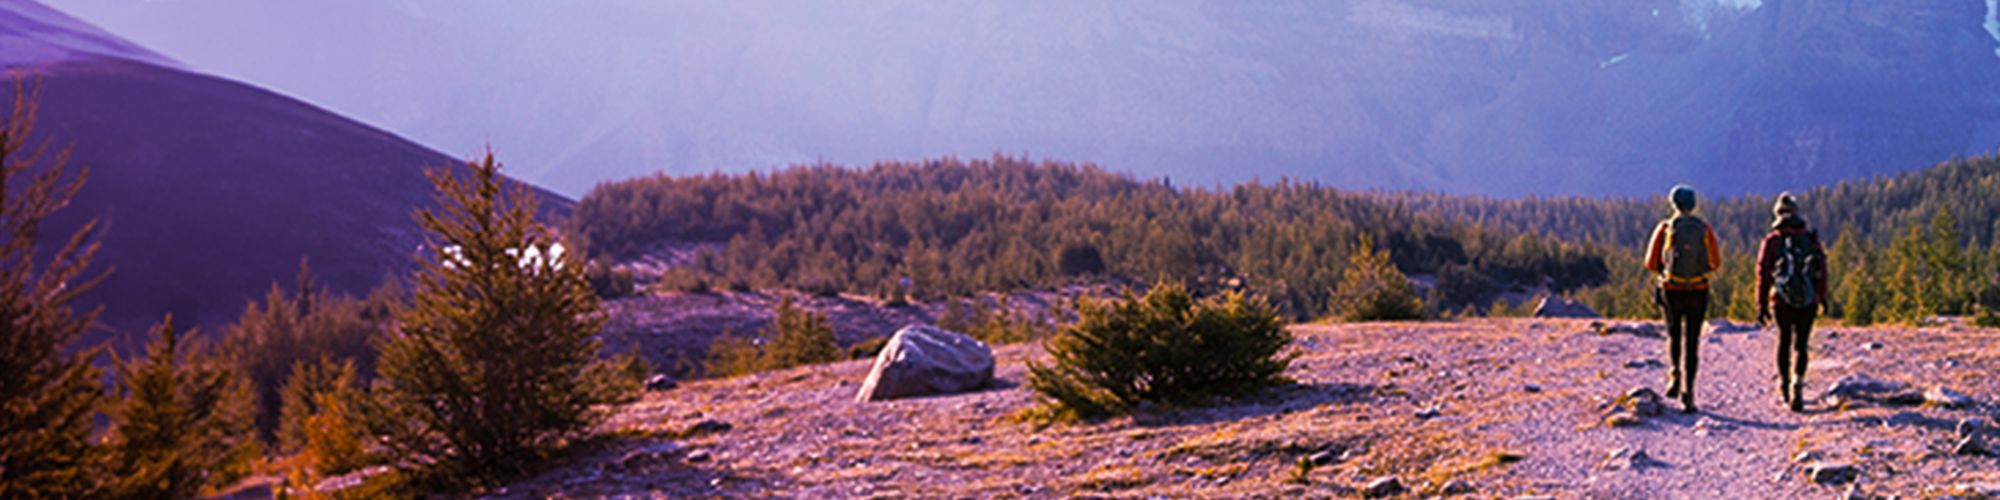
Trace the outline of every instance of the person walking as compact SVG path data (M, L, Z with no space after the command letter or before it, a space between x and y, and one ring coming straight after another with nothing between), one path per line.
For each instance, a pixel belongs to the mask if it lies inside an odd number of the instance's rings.
M1721 252L1713 230L1695 214L1696 192L1688 185L1675 185L1667 196L1674 210L1673 215L1659 223L1651 235L1644 266L1660 277L1654 300L1662 306L1668 332L1670 367L1666 397L1680 399L1685 413L1696 413L1694 384L1699 364L1699 337L1709 302L1709 277L1721 266Z
M1818 312L1828 308L1826 255L1817 235L1797 213L1797 200L1788 192L1779 195L1774 204L1772 229L1762 240L1757 266L1758 327L1762 328L1775 317L1777 328L1777 375L1781 400L1794 412L1803 412L1803 381L1808 369L1808 347L1811 329Z

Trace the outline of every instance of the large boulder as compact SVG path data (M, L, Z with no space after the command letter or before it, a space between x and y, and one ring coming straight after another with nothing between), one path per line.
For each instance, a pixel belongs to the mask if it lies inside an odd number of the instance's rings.
M992 381L995 363L991 350L987 345L966 335L926 325L910 325L898 330L878 353L872 369L856 395L856 400L864 402L928 395L957 393L986 386Z
M1586 304L1576 301L1572 301L1559 297L1550 296L1543 298L1537 306L1533 314L1535 317L1554 318L1600 318L1599 314Z

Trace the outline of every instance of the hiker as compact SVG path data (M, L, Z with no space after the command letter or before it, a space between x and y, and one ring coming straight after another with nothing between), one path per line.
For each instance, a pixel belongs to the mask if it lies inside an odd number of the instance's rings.
M1649 241L1645 265L1648 270L1660 276L1654 302L1662 306L1669 338L1670 370L1666 395L1670 398L1680 398L1685 413L1696 413L1694 386L1698 365L1699 336L1709 303L1709 276L1721 266L1721 253L1715 234L1708 225L1693 213L1696 206L1696 192L1687 185L1675 185L1668 196L1675 213L1657 225Z
M1811 328L1818 312L1828 308L1826 256L1817 235L1797 213L1797 200L1788 192L1779 195L1773 207L1774 220L1771 232L1762 240L1757 266L1758 327L1763 328L1774 316L1778 329L1777 360L1778 388L1783 402L1794 412L1803 412L1803 380L1808 368L1808 345Z

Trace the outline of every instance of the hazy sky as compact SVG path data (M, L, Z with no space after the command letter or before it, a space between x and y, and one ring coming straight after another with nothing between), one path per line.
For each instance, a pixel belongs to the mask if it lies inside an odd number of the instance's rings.
M689 1L683 0L43 0L49 4L203 71L292 95L457 156L470 155L490 143L512 174L576 197L598 182L663 171L678 174L766 168L821 160L849 165L940 156L983 157L997 152L1080 162L1193 184L1299 177L1353 187L1413 188L1490 194L1652 192L1628 179L1669 169L1714 168L1749 142L1732 136L1735 103L1750 90L1765 88L1771 61L1744 52L1769 49L1738 21L1763 8L1762 0L1272 0L1268 1L912 0ZM1924 14L1878 18L1914 26L1907 31L1841 31L1868 35L1935 32L1941 27L1975 33L1981 57L1995 49L1983 36L2000 29L1988 4L1923 1ZM1798 172L1752 172L1764 181L1819 181L1863 171L1920 166L1974 147L1960 141L1853 160L1864 166L1803 164ZM1909 69L1843 68L1856 74L1920 71L1951 73L1967 36L1955 32L1922 39L1886 41L1953 50L1948 60L1882 59ZM1789 113L1775 104L1759 112Z

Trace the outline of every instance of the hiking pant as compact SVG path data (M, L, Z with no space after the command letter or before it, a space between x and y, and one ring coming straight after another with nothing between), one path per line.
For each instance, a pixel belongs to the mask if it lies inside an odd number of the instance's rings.
M1709 293L1705 291L1670 291L1664 291L1665 318L1669 340L1669 355L1673 386L1685 401L1691 401L1698 365L1699 338L1709 300Z
M1793 383L1802 381L1808 370L1808 358L1810 333L1817 314L1816 308L1808 308L1800 309L1780 304L1775 307L1774 314L1778 332L1777 360L1777 369L1782 381Z

